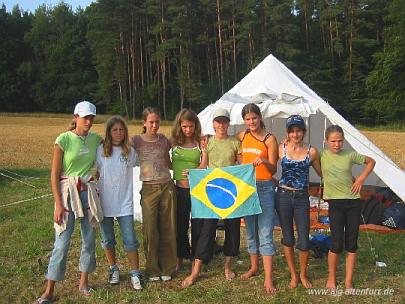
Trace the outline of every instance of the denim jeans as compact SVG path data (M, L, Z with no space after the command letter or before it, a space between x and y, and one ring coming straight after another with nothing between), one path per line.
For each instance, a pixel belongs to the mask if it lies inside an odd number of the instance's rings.
M297 243L296 248L303 251L309 251L309 228L310 224L309 205L308 191L289 191L279 187L276 194L275 205L279 218L283 237L281 243L288 247L293 247L295 243L294 230L293 222L295 222L297 233Z
M264 256L272 256L276 253L273 241L273 234L275 214L274 203L274 185L272 181L257 181L256 184L262 212L261 214L245 217L246 233L249 254L260 254Z
M116 217L120 227L125 252L136 251L139 247L139 243L136 237L134 229L134 224L133 215L128 215L124 216ZM102 239L102 247L105 249L114 249L116 244L114 232L114 217L104 217L104 219L100 226L101 233Z
M55 232L55 239L54 246L48 267L48 271L46 277L48 280L59 281L63 280L66 272L66 265L71 238L74 229L75 221L75 217L73 212L69 210L68 223L65 231L58 235ZM79 271L89 273L94 271L96 267L95 252L95 229L90 224L88 218L88 195L86 190L79 193L83 208L84 218L80 219L82 242L82 246L80 255L79 266ZM68 208L71 209L69 201L68 203Z

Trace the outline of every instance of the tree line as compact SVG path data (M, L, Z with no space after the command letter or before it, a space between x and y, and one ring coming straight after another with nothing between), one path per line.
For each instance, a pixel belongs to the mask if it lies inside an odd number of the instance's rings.
M21 10L17 5L9 13L3 3L0 11L0 111L28 111L69 112L77 101L85 99L94 101L102 113L118 113L131 118L139 118L143 108L149 105L159 106L165 119L171 119L180 108L185 107L200 111L227 91L271 52L351 122L375 125L402 121L405 111L405 1L398 0L169 0L99 0L85 9L73 11L69 5L63 2L53 7L39 6L34 13Z

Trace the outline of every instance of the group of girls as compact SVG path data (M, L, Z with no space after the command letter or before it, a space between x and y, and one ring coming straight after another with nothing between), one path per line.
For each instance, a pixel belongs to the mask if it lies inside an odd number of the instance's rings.
M289 116L286 125L286 138L278 145L275 137L266 131L260 109L256 104L246 104L241 113L247 129L232 137L227 134L231 116L227 110L218 107L213 113L214 136L202 136L200 123L194 111L183 109L177 114L170 139L159 133L160 117L158 110L148 107L143 111L143 133L130 139L126 122L122 117L114 116L107 122L104 139L90 131L96 114L95 105L85 101L76 104L72 128L58 136L55 142L51 174L52 190L55 202L54 211L55 241L48 268L46 290L34 303L49 303L53 301L55 282L64 279L68 251L75 220L81 218L82 247L79 266L80 273L79 292L84 296L90 296L93 291L88 284L88 273L95 271L95 223L100 222L103 247L110 267L108 280L110 284L119 284L120 274L115 255L114 217L118 221L130 268L131 284L135 290L142 289L138 252L139 244L134 231L133 210L133 167L139 162L140 167L143 244L146 259L145 274L149 281L169 281L176 270L181 270L185 259L192 259L191 273L182 282L182 286L188 287L198 279L202 266L212 258L218 219L191 218L191 247L188 235L191 205L188 173L190 169L223 167L238 164L254 164L256 173L256 185L262 213L244 218L250 263L250 269L239 277L246 280L259 273L259 256L262 256L264 272L264 288L268 294L276 291L273 281L273 258L276 252L273 240L273 232L276 210L280 220L284 253L291 275L290 288L295 288L300 281L305 288L313 287L307 276L309 233L309 202L308 197L309 169L311 165L324 182L324 198L328 199L332 245L328 258L329 273L326 288L336 289L336 271L339 255L345 246L347 253L345 287L351 289L356 258L357 241L360 218L360 191L365 180L374 168L375 160L356 152L343 150L344 131L334 124L325 131L325 142L328 148L320 152L304 142L306 127L304 120L298 115ZM232 257L239 255L240 233L240 219L226 219L224 223L225 231L224 252L225 256L224 275L229 281L235 277L232 267ZM299 251L299 275L295 269L294 248L294 222L297 229L296 247ZM94 193L94 182L90 172L93 167L97 168L99 199ZM352 177L352 164L366 164L362 172L356 179ZM273 175L277 172L277 159L281 160L281 177L276 188ZM173 168L173 181L169 170Z

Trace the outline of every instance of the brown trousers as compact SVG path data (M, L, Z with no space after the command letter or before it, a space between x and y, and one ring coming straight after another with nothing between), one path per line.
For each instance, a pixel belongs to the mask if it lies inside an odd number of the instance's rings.
M144 248L146 259L146 272L150 277L164 275L170 276L175 271L177 258L176 237L176 203L175 190L173 180L163 184L143 184L141 191L141 201L143 221L143 225Z

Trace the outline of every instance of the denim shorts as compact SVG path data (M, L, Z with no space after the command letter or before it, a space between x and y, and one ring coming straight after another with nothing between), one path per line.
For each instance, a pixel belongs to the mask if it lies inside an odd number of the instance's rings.
M295 243L294 230L294 222L297 230L297 249L304 251L308 251L309 247L309 228L310 224L309 205L309 199L307 190L293 191L287 190L279 187L276 194L275 206L279 217L283 237L281 243L288 247L293 247Z
M125 216L116 217L116 218L120 227L124 248L124 250L128 252L137 250L140 246L135 233L134 226L134 222L133 215L127 215ZM100 226L101 230L102 242L102 247L105 249L115 249L116 241L114 231L114 217L104 217L104 219Z
M264 256L272 256L276 254L275 246L273 242L273 233L275 216L274 199L275 194L273 181L257 181L256 185L262 211L261 214L251 216L247 216L244 218L246 227L246 234L249 254L260 254Z

